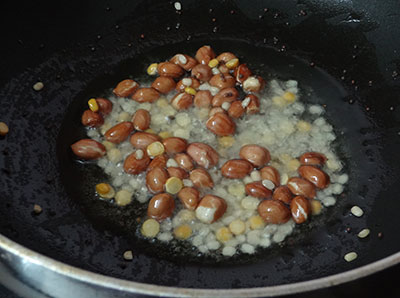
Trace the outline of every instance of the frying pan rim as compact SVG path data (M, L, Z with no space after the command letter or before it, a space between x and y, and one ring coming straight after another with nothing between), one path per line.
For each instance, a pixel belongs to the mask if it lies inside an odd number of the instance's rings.
M189 288L171 287L130 281L107 276L75 267L50 258L34 251L19 244L0 234L0 249L18 258L44 268L58 274L62 277L69 278L73 281L77 281L105 289L120 291L133 294L160 295L171 297L177 295L182 296L211 297L209 296L228 297L243 297L276 296L285 295L304 292L329 287L351 281L377 272L400 263L400 252L395 253L382 259L360 267L325 277L295 283L272 286L236 289L207 289ZM4 254L0 254L0 258L6 258Z

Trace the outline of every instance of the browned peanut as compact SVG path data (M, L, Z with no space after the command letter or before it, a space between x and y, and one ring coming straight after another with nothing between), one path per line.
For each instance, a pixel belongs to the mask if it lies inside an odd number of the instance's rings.
M189 176L188 171L187 173L184 169L177 167L169 167L168 166L167 171L170 177L176 177L182 180L188 178Z
M154 158L153 158L148 167L148 169L149 171L157 167L159 167L163 169L166 168L166 165L168 158L166 154L161 154L163 155L159 155Z
M165 193L161 193L154 196L153 196L148 205L148 208L147 213L148 217L156 219L157 221L161 221L171 216L175 208L175 204L174 199L170 194Z
M207 120L206 125L206 126L210 131L219 136L224 136L233 135L235 132L236 126L234 121L225 113L216 113Z
M179 93L171 99L171 104L175 109L180 110L188 109L192 104L193 102L193 96L189 94L184 92L185 93Z
M205 82L209 81L212 77L212 72L211 68L207 65L201 64L197 64L192 70L191 75L200 81Z
M232 88L227 88L223 89L220 91L213 97L212 102L212 106L215 107L220 107L224 102L228 102L230 103L238 99L239 94L236 88L230 87Z
M98 127L102 125L104 122L104 120L101 114L99 113L94 112L88 109L89 110L85 110L83 114L82 113L81 121L84 126L94 127Z
M189 78L185 78L179 81L176 85L175 89L179 92L185 92L185 88L188 87L194 88L196 91L199 87L200 85L200 81L193 77Z
M134 129L133 124L134 123L126 121L118 124L109 129L104 135L105 139L110 142L113 143L118 144L122 142L127 139L130 134Z
M222 74L217 74L211 77L209 84L220 89L228 88L233 87L235 86L236 82L235 78L228 74L224 74L220 73Z
M188 154L183 153L179 153L175 155L174 159L178 164L180 167L188 171L192 170L194 167L194 165L192 159Z
M215 114L220 113L226 114L226 111L221 107L216 107L212 108L209 112L209 118L213 117Z
M169 176L166 170L160 167L156 167L153 169L148 171L146 175L146 185L149 191L153 193L157 193L162 192L165 183L169 177Z
M90 160L99 158L105 155L106 153L106 149L103 144L91 139L82 139L71 145L71 148L74 154L80 158L87 160Z
M203 108L208 108L211 104L213 96L212 96L210 91L208 90L201 90L197 92L194 98L194 104L196 107Z
M311 199L315 197L316 196L316 192L315 187L312 183L304 179L296 177L293 177L288 180L287 185L291 192L295 195L301 195Z
M109 115L107 114L111 113L113 106L112 102L110 100L103 98L96 98L96 101L99 107L99 112L104 115Z
M264 200L259 204L258 208L258 212L259 214L267 224L281 224L286 222L290 219L291 215L290 211L289 210L281 201L271 200Z
M229 52L226 52L222 53L215 58L221 63L222 61L222 63L226 63L231 60L237 58L233 53Z
M210 146L206 144L197 142L195 143L191 143L187 148L187 153L198 165L207 169L212 167L216 165L217 164L219 160L219 156L217 152Z
M290 204L290 208L293 220L298 224L300 224L306 221L307 221L311 209L309 200L306 198L302 196L297 196L292 199L292 200Z
M300 166L298 169L300 176L312 183L318 188L322 189L327 187L330 183L330 179L328 175L322 170L316 167L312 166Z
M245 112L245 108L243 108L242 103L241 101L235 101L231 103L231 105L228 110L228 115L233 118L240 118Z
M160 137L154 134L143 132L137 132L133 134L130 139L130 142L134 148L146 150L147 146L154 142L162 140L160 138Z
M299 157L299 160L302 165L306 165L323 166L325 163L327 159L326 156L321 153L315 152L306 152Z
M179 65L169 62L161 62L163 63L159 63L157 69L159 75L161 76L165 76L174 78L178 78L183 75L184 71Z
M246 160L256 167L258 167L262 166L270 161L270 155L269 151L265 148L261 146L253 144L249 144L251 145L246 145L241 148L239 154L241 158Z
M150 159L146 152L143 152L143 155L141 159L137 159L137 155L134 151L132 154L128 155L124 162L124 171L129 174L136 175L146 170L150 162Z
M260 92L264 87L265 83L263 79L259 76L250 76L243 82L242 87L245 92Z
M150 102L151 103L157 100L160 96L159 92L153 88L140 88L132 95L132 99L140 103L146 102Z
M138 109L132 118L132 122L135 130L145 130L149 128L151 119L150 113L146 110L142 109Z
M196 187L201 188L212 188L214 185L213 181L210 175L205 169L201 168L199 168L192 170L190 173L190 179Z
M199 191L196 189L192 187L183 187L179 192L177 196L186 209L191 210L195 210L199 202L200 196Z
M178 65L187 71L190 71L194 66L198 64L198 62L194 58L189 56L185 54L177 54L171 58L170 61L171 62Z
M168 93L174 89L176 85L175 81L170 77L166 76L159 76L161 77L157 77L153 82L151 86L153 88L159 92L163 94L167 94Z
M227 208L227 204L225 200L217 196L211 195L205 195L201 200L198 205L196 209L196 217L203 222L207 223L211 223L216 221L223 216Z
M196 53L195 57L198 62L202 64L208 65L209 61L215 58L215 54L211 47L207 45L205 46L200 47Z
M165 152L169 154L173 154L180 153L185 151L187 147L187 142L185 139L177 137L171 137L164 139L162 142L165 148Z
M271 166L264 166L260 171L260 175L262 180L269 180L274 183L275 187L279 186L280 184L280 175L277 169Z
M128 97L134 93L139 87L139 84L133 80L130 79L126 79L122 81L118 83L118 84L113 91L114 94L120 97Z
M256 182L249 183L245 185L245 190L247 195L252 196L258 198L262 198L267 199L265 198L270 198L273 192L262 185L261 181L258 181Z
M274 190L272 198L275 200L281 201L286 204L290 204L291 201L293 196L292 195L292 194L288 188L287 186L279 186Z
M253 165L249 162L247 160L239 159L234 159L227 161L221 168L221 172L224 177L231 179L239 179L243 178L250 173L253 169Z
M259 112L260 110L260 103L259 99L256 95L252 94L249 94L244 98L242 102L242 106L245 106L246 112L248 114L255 114Z
M236 80L238 83L242 83L249 78L252 74L252 73L246 64L240 64L234 71L234 76Z
M229 74L230 72L229 68L224 64L221 64L218 68L218 71L219 69L220 73L225 74Z

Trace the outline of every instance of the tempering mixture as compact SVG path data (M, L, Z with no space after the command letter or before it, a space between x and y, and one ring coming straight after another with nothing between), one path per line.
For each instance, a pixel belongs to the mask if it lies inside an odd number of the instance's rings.
M141 236L162 241L178 240L189 241L202 253L214 253L232 256L238 252L253 254L258 246L267 247L274 243L282 242L295 226L320 213L322 208L334 205L336 196L342 193L349 176L341 172L343 164L334 151L335 134L332 127L323 116L323 106L302 103L297 81L291 80L284 82L273 80L266 83L233 54L228 51L217 56L210 46L202 46L193 58L185 54L177 54L168 61L150 65L147 71L149 75L160 75L149 85L129 79L122 80L107 98L95 98L88 100L89 109L82 114L82 124L87 127L88 138L74 143L71 147L76 156L85 160L97 160L97 164L110 176L110 183L100 182L94 187L99 198L122 207L130 204L134 198L149 207L141 222Z

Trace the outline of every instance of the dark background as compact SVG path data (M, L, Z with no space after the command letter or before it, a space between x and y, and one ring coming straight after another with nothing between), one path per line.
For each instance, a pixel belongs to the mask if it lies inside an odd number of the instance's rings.
M80 46L79 41L89 44L88 50L95 49L97 43L102 37L102 32L110 33L119 30L118 23L121 17L129 14L130 1L82 1L75 3L68 1L55 1L51 3L33 1L31 2L4 2L0 3L1 17L1 23L0 34L2 41L0 48L0 87L4 84L13 76L48 59L53 53L75 45ZM400 278L400 266L398 265L384 271L362 279L329 289L320 290L291 297L352 297L356 296L373 297L384 295L386 297L400 297L400 291L397 283ZM14 297L4 287L0 288L1 297ZM76 39L78 35L80 40Z

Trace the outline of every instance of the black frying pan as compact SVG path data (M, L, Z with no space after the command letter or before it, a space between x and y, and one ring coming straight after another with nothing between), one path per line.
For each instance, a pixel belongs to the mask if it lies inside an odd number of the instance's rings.
M305 1L182 1L183 13L176 13L173 2L145 1L114 3L110 6L104 2L82 3L76 6L68 2L51 6L32 4L18 8L10 6L2 13L13 26L5 26L5 43L2 47L1 99L0 120L9 123L10 133L0 141L1 194L0 215L0 233L35 251L74 266L113 277L160 285L195 288L236 288L263 287L305 281L347 271L387 257L399 251L400 237L397 231L399 203L396 186L400 173L398 112L397 107L400 85L396 75L399 71L400 29L398 22L399 3L366 1L341 2ZM184 246L176 252L167 245L142 243L134 236L135 217L142 209L137 203L123 209L96 201L91 192L96 181L107 178L97 166L76 164L68 146L85 135L79 119L89 97L102 95L123 78L143 76L149 63L167 58L178 52L193 54L202 44L210 44L217 51L232 51L247 61L264 78L298 79L307 101L327 104L327 116L340 136L339 152L347 163L350 183L336 205L321 216L298 228L282 245L263 250L251 257L240 255L231 260L204 257ZM349 208L354 205L362 207L366 213L361 219L350 215ZM363 241L356 237L357 232L365 227L371 228L371 236ZM342 255L355 250L359 256L355 262L345 263ZM132 249L135 256L132 262L125 262L121 256L126 249ZM45 87L41 92L33 91L32 84L43 80ZM42 205L43 213L34 216L32 209L34 203ZM182 252L189 254L189 258L182 258Z

